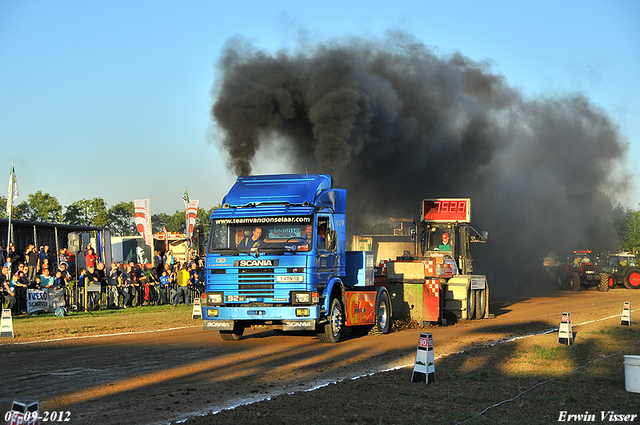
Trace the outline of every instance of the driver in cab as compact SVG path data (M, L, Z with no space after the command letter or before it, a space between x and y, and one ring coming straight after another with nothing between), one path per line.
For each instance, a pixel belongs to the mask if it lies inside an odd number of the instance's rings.
M312 244L313 238L313 226L310 224L307 225L302 227L302 229L305 233L301 237L299 243L309 246L313 245Z
M251 237L247 236L244 238L242 240L238 245L239 248L255 248L261 245L264 242L260 239L262 234L262 229L259 227L254 227Z

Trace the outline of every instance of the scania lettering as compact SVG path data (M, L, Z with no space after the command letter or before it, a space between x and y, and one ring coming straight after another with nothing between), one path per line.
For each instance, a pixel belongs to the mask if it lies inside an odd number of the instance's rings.
M218 330L224 340L239 340L248 327L263 327L287 331L314 330L321 342L338 343L344 327L361 327L376 333L389 333L392 313L389 291L384 287L375 285L373 252L346 251L346 190L333 188L330 175L265 175L239 177L223 200L223 208L213 210L206 260L206 298L203 308L204 329Z

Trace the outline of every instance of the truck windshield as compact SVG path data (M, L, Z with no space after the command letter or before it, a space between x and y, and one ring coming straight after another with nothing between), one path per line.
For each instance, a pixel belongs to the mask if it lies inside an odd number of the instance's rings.
M452 230L446 226L432 225L427 233L426 247L426 251L436 251L451 252L452 242Z
M236 252L248 252L258 249L263 252L272 249L290 251L310 251L313 243L313 228L312 224L287 223L283 224L244 224L229 223L229 219L213 220L209 242L209 252L231 251Z

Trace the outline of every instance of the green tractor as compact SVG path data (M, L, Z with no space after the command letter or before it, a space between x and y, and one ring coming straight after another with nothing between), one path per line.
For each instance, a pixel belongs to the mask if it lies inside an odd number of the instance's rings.
M629 289L640 289L640 268L636 267L635 255L625 252L615 254L609 254L607 260L601 265L598 268L602 277L603 282L607 282L607 287L612 288L621 285Z

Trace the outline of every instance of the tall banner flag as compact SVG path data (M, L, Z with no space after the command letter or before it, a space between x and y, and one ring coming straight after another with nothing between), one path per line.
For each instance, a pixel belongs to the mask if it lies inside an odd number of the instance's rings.
M187 208L189 203L189 198L187 190L187 188L185 185L185 191L182 198L185 204L185 208Z
M189 202L187 208L187 239L190 241L193 235L197 214L199 204L199 200L193 200Z
M19 197L19 190L17 182L17 179L14 168L13 161L12 161L10 174L9 179L7 202L6 206L7 216L9 217L11 216L11 212L13 201Z
M134 200L134 218L136 226L138 230L144 238L145 243L153 249L153 244L151 223L150 206L150 199L143 199L141 200Z

